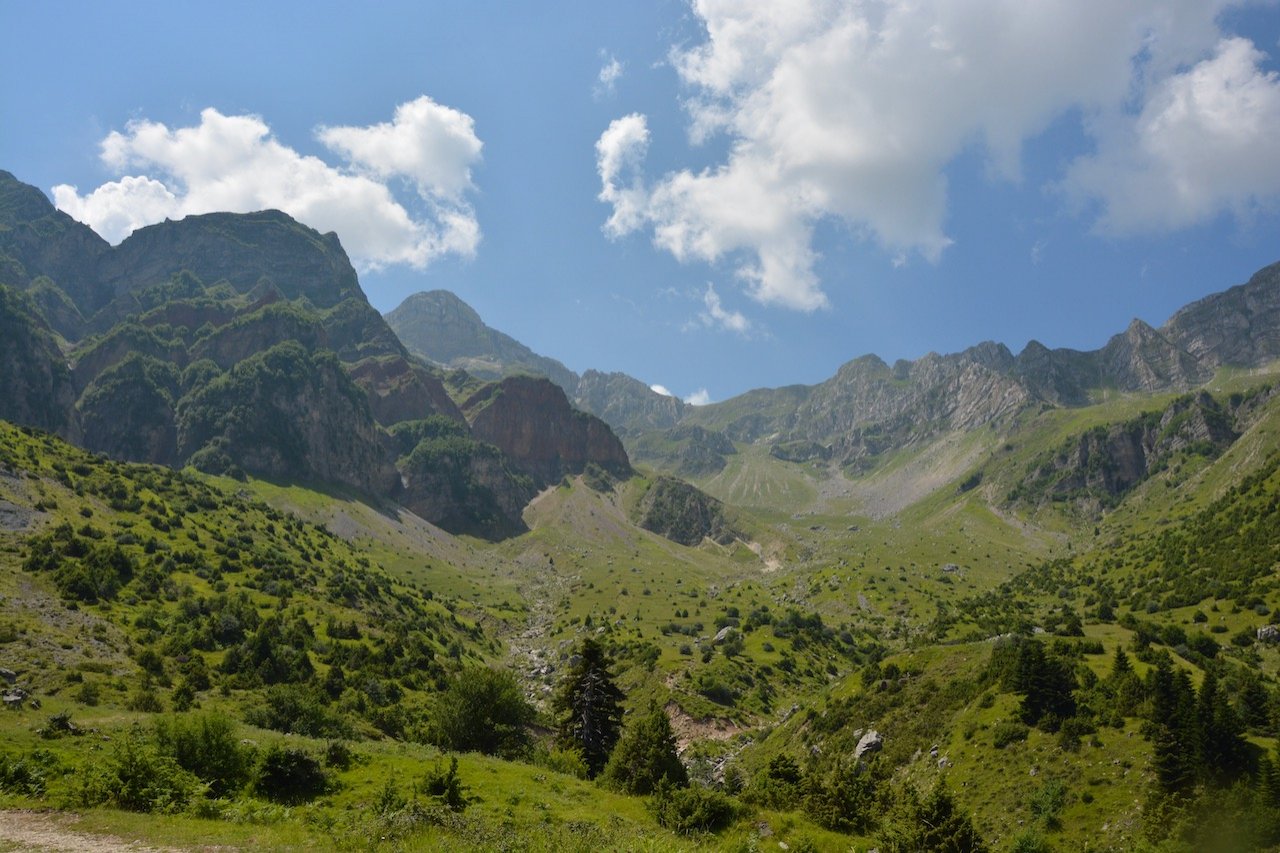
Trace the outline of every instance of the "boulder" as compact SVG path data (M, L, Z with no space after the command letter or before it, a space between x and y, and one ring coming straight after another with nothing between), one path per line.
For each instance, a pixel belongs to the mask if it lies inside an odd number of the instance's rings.
M880 751L883 746L884 738L875 730L873 729L866 732L859 741L855 750L855 759L861 759L865 755Z

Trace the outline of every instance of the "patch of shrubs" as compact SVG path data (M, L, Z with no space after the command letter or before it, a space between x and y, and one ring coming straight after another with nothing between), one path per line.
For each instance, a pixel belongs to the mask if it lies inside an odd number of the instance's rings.
M1002 749L1013 743L1027 740L1030 730L1028 726L1019 722L1010 720L1005 720L995 724L993 728L993 746L997 749Z
M739 814L739 807L731 798L717 791L696 785L680 788L672 787L664 783L658 787L649 805L656 820L661 826L677 833L686 835L701 832L716 832L732 824Z

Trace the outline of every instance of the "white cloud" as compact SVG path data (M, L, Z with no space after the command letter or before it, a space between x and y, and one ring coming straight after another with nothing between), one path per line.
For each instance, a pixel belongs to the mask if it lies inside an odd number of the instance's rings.
M631 232L642 225L649 196L642 183L638 169L649 144L649 133L645 116L634 113L613 121L596 142L597 166L602 185L598 199L612 205L614 211L604 225L605 234L615 237Z
M717 326L746 336L751 330L753 324L740 312L727 310L723 307L720 297L709 283L703 297L705 310L698 316L703 324L709 326Z
M480 160L482 144L475 133L473 118L460 111L438 104L425 95L396 107L393 123L378 123L370 127L321 127L316 136L329 149L342 154L356 167L382 180L404 175L416 182L419 194L426 198L441 198L456 202L467 191L472 189L471 166Z
M647 181L636 166L623 181L605 170L603 152L624 150L637 165L649 139L643 116L627 116L628 138L614 121L597 145L603 200L614 207L605 229L611 237L642 230L679 261L731 262L751 297L763 303L810 311L828 304L815 273L814 228L825 219L842 223L857 238L874 242L891 258L938 260L949 244L947 166L974 147L986 155L992 180L1020 180L1022 146L1059 118L1076 111L1098 144L1098 156L1073 166L1069 187L1108 206L1102 227L1170 227L1278 194L1272 176L1280 158L1264 158L1261 140L1274 139L1274 79L1261 73L1252 46L1242 40L1220 43L1219 12L1244 0L905 0L693 0L707 37L700 43L672 51L671 62L688 88L689 136L695 144L720 133L728 143L724 159L704 170L680 169ZM1187 200L1157 210L1160 201L1125 210L1107 178L1121 171L1143 186L1169 177L1192 183ZM1251 179L1260 191L1246 194Z
M479 160L481 145L467 116L423 98L397 107L394 122L366 128L324 128L317 132L324 144L347 157L350 169L337 169L317 157L303 155L278 141L262 118L253 115L227 116L212 108L202 111L199 125L174 129L146 119L130 123L124 132L113 131L101 143L101 160L119 174L138 170L81 195L74 186L60 185L53 190L56 205L115 244L139 227L162 220L215 211L247 212L275 207L322 231L336 231L357 265L365 269L403 263L420 269L443 254L474 255L481 233L466 194L472 187L470 167ZM390 180L407 179L418 190L414 213L391 192Z
M650 390L660 395L672 397L676 396L664 386L660 384L654 384L650 386Z
M1259 69L1266 57L1244 38L1221 40L1213 56L1161 82L1137 116L1125 116L1102 131L1098 153L1074 161L1062 186L1076 199L1098 198L1103 208L1098 226L1114 233L1172 230L1208 220L1226 209L1244 217L1257 207L1270 205L1280 198L1280 156L1276 155L1280 129L1280 75Z
M705 406L712 402L708 391L704 387L684 398L683 402L693 406Z
M613 95L616 89L617 81L623 76L624 66L617 58L610 55L607 62L601 67L597 79L597 83L594 91L597 98Z

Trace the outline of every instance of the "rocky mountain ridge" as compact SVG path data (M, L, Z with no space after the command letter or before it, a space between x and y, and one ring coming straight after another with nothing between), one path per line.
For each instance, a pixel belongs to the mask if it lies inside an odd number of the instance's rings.
M625 451L604 422L574 409L564 395L502 382L475 392L499 403L485 416L464 417L436 371L414 359L366 298L336 234L320 234L278 211L193 216L140 229L114 248L7 172L0 174L0 376L8 392L0 402L0 418L41 427L118 459L314 483L400 501L458 532L501 536L523 529L521 512L536 486L596 464L618 472L630 471Z
M725 441L768 442L782 459L832 459L853 470L871 464L884 451L922 441L944 432L969 430L1007 419L1033 406L1075 407L1090 404L1101 392L1147 393L1191 390L1206 382L1221 365L1256 367L1280 356L1280 267L1280 263L1259 271L1249 282L1184 307L1158 330L1138 318L1099 350L1050 349L1033 339L1016 356L1003 344L987 341L957 353L886 363L875 355L862 356L841 366L833 377L817 385L759 389L719 403L697 408L656 393L630 375L589 371L580 376L485 325L476 312L452 294L442 291L414 295L387 317L402 338L424 358L445 365L484 363L497 372L543 374L561 386L574 404L608 422L638 458L683 475L713 473L724 466Z

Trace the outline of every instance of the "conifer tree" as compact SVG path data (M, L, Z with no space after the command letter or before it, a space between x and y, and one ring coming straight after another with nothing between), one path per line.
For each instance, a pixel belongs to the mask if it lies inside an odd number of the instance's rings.
M612 662L594 639L586 639L555 697L553 707L558 719L559 739L562 746L580 751L592 778L599 774L618 740L621 727L623 693L615 684L609 668Z
M624 729L603 770L602 777L608 785L623 792L638 795L649 795L662 783L676 788L688 785L688 774L677 753L675 734L665 711L655 706L649 713L631 720Z

